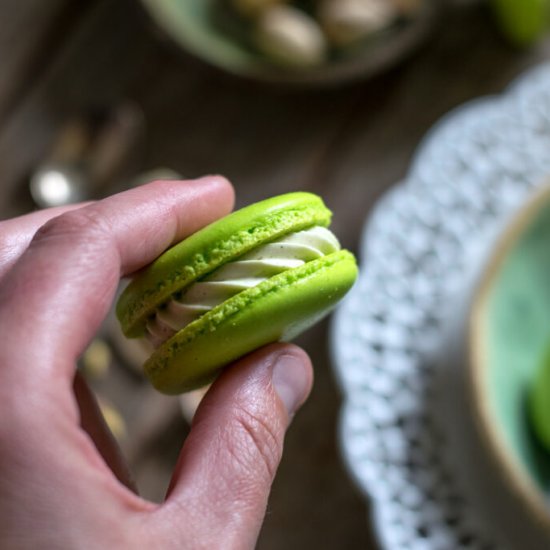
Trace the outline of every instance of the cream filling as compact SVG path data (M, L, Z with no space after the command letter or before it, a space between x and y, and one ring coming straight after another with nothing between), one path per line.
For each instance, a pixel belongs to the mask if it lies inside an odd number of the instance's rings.
M163 307L159 308L146 325L147 330L146 337L154 347L158 347L177 332L202 315L238 293L259 284L265 280L286 270L299 267L310 261L339 250L341 245L331 231L323 227L316 226L309 229L293 233L273 242L261 246L231 262L222 266L203 279L191 285L182 296L172 297Z

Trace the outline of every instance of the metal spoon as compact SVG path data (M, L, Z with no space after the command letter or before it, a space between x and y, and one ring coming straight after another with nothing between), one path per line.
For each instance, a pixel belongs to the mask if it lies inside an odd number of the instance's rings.
M62 130L47 159L32 175L29 186L31 195L36 205L43 208L68 204L99 197L107 189L121 179L144 134L144 119L141 110L133 103L124 103L100 117L83 117L69 121Z

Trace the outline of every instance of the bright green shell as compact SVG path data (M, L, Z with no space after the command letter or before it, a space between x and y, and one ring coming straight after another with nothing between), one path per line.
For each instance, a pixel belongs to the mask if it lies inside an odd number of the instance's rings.
M176 394L194 389L212 381L223 366L265 344L281 340L290 340L325 316L349 290L357 277L357 266L352 254L343 250L307 263L300 267L288 270L234 296L187 326L158 348L145 364L145 371L155 387L163 393Z
M143 335L147 319L154 313L155 309L168 301L172 295L183 290L191 284L222 265L267 242L272 241L289 233L302 230L316 225L329 226L332 214L325 206L321 198L311 193L295 192L268 199L241 209L209 225L166 251L145 270L135 277L119 298L116 309L116 313L126 337L139 337Z

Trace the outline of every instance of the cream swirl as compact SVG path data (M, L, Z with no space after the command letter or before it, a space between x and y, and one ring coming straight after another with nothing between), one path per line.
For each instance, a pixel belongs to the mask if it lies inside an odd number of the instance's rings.
M259 284L265 280L286 270L298 267L310 261L339 250L340 246L337 239L329 229L319 226L290 234L276 241L261 246L231 262L227 263L199 281L194 283L181 296L175 295L162 307L157 310L153 318L148 321L146 337L156 348L197 318L238 293Z

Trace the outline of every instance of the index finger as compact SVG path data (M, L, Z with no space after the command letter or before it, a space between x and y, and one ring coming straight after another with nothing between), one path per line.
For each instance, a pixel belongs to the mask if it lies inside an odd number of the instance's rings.
M26 248L39 228L51 219L69 211L80 208L91 203L77 203L69 205L54 207L40 210L11 219L0 221L0 278L4 275L17 260Z
M166 181L156 182L118 194L85 207L65 213L51 220L39 229L28 247L5 277L0 288L0 333L5 343L0 350L1 376L8 376L8 383L21 381L42 384L55 380L72 381L75 360L93 336L109 309L121 276L137 270L149 263L174 242L230 211L233 205L232 186L222 177L207 177L199 180L183 182Z

